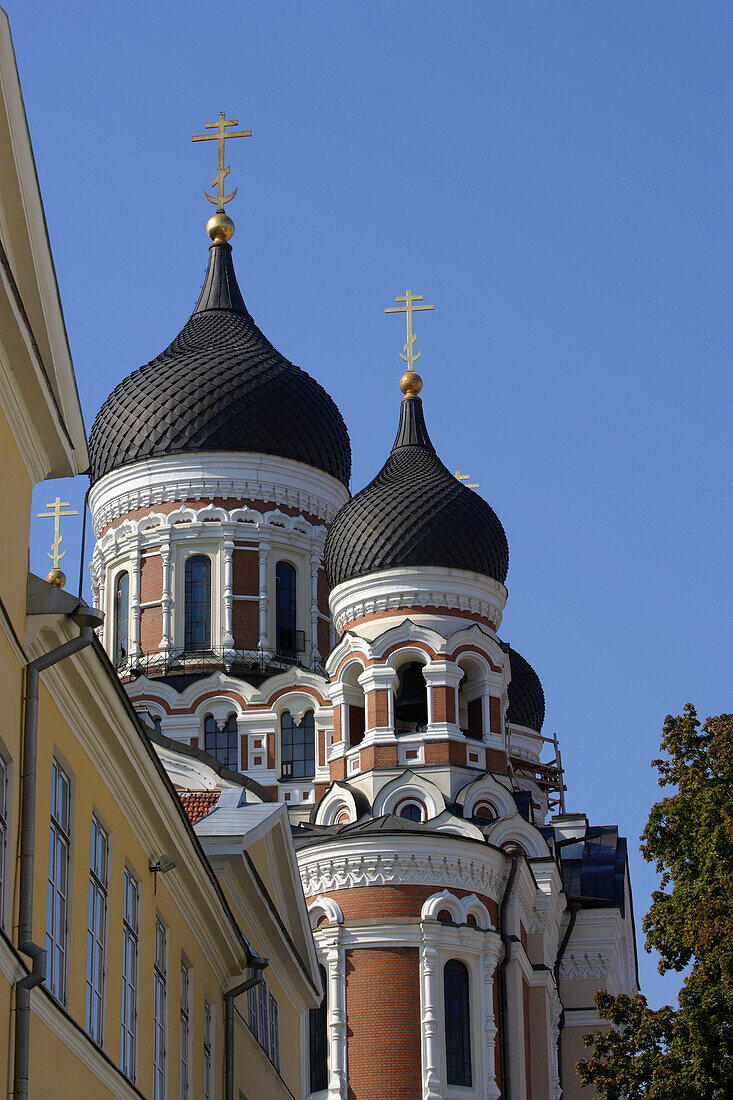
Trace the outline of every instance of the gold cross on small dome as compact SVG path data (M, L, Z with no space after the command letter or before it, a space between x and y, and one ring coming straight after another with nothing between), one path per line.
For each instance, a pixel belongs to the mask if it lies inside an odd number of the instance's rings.
M461 473L460 469L455 469L454 475L457 480L462 483L466 483L465 486L470 489L477 489L480 487L479 483L472 483L469 481L470 475Z
M230 167L224 167L225 139L253 136L251 131L227 132L227 128L238 126L238 120L225 120L225 113L219 112L218 121L204 124L206 129L215 129L217 133L192 136L192 141L218 140L218 169L217 174L212 181L212 187L217 186L217 197L213 197L204 192L205 198L217 206L217 212L224 213L224 204L232 200L237 193L238 187L229 195L224 195L224 182L230 171Z
M54 502L47 503L46 508L52 510L37 514L37 518L54 518L54 539L51 552L47 552L53 563L53 567L46 578L48 582L62 588L66 582L66 577L59 567L59 562L65 555L66 551L60 551L60 547L63 537L60 532L60 518L70 516L75 516L79 514L77 510L63 511L61 510L69 507L69 502L63 502L58 495Z

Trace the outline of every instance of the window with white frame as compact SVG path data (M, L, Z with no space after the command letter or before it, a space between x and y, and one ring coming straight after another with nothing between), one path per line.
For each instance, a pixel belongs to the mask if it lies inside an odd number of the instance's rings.
M217 758L224 767L237 771L239 767L239 738L236 714L231 714L223 721L218 724L212 714L207 714L204 719L204 750Z
M60 764L54 759L52 769L51 811L46 933L47 970L46 981L49 990L62 1004L66 1004L66 976L68 941L68 882L70 851L70 825L71 791L70 781Z
M6 884L7 877L6 864L9 800L9 784L8 767L3 757L0 754L0 928L5 928Z
M300 723L295 723L290 711L284 711L281 717L281 778L291 779L311 777L315 774L315 731L314 712L310 710L304 713Z
M123 1074L134 1084L136 1074L138 970L139 930L139 887L137 881L129 870L125 867L123 879L123 928L122 973L121 1038L121 1057L120 1064Z
M271 994L269 1000L270 1032L270 1059L275 1069L280 1073L280 1055L279 1032L279 1016L277 999Z
M119 574L115 582L114 595L114 661L116 665L123 664L127 658L128 654L129 610L129 575L126 571Z
M444 1006L445 1024L446 1079L448 1084L466 1087L472 1087L471 1028L470 1009L469 974L467 967L460 959L449 959L444 966Z
M328 1088L328 1010L327 999L328 981L325 967L320 965L319 970L324 993L319 1006L309 1010L308 1020L309 1026L309 1092L314 1093L319 1092Z
M190 969L182 958L181 964L180 985L180 1067L179 1076L180 1100L188 1100L190 1083L190 1014L191 984Z
M105 965L106 961L106 935L108 892L108 856L109 840L108 835L96 816L92 814L88 911L86 993L86 1029L91 1038L101 1046L103 1042Z
M213 1063L213 1028L212 1007L208 1000L204 1000L204 1009L203 1048L203 1100L213 1100L214 1092Z
M259 991L259 1042L266 1054L269 1052L268 1000L267 983L263 979L257 987Z
M155 928L153 994L154 998L153 1091L153 1100L165 1100L166 1090L166 1058L167 968L167 931L160 918L156 917Z

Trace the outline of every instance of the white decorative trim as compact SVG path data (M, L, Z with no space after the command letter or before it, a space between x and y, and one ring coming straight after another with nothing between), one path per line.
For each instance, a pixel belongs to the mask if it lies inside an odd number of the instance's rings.
M476 927L485 931L493 928L489 912L485 905L473 894L460 898L445 889L430 896L423 904L421 912L421 920L437 920L439 912L444 909L450 912L456 924L468 924L468 917L472 915L476 921Z
M91 488L89 503L96 535L116 519L138 509L166 502L214 499L256 500L299 509L316 516L328 523L349 498L348 489L334 477L314 467L289 459L257 453L188 453L148 459L111 471Z
M344 915L339 905L332 899L324 895L320 895L307 906L312 930L315 930L319 920L325 915L330 924L341 925L344 921Z
M595 980L608 978L612 971L611 961L599 952L594 954L569 952L563 958L560 969L560 977L565 980Z
M345 951L342 939L342 925L337 923L315 931L314 936L318 955L325 961L328 981L327 1004L329 1043L329 1078L326 1100L348 1100L346 985L345 962Z
M483 575L462 570L433 567L392 568L338 584L330 594L330 608L337 631L341 633L355 620L373 614L429 607L445 607L487 619L495 629L499 627L508 592L504 585Z
M427 811L426 820L434 819L445 810L445 797L438 787L428 779L409 769L384 785L375 796L371 813L376 818L393 813L400 803L412 800L422 803Z
M385 850L383 838L361 834L349 841L348 834L342 838L299 848L297 853L302 883L306 896L363 886L419 884L441 888L452 886L482 894L496 901L500 899L507 873L506 858L489 848L482 852L477 844L442 834L425 838L426 851L419 851L420 841L415 835L390 837L389 850Z

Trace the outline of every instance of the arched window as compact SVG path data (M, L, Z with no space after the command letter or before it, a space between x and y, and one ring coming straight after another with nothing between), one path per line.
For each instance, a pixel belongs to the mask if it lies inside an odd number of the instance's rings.
M414 802L404 803L399 809L398 814L399 817L413 822L422 822L423 818L423 814L419 805Z
M321 965L319 970L324 991L323 997L319 1007L309 1010L309 1076L311 1093L319 1092L328 1089L328 1048L327 1025L328 1010L327 1003L327 977L325 968Z
M231 713L224 722L217 723L212 715L207 715L204 720L204 750L217 758L224 767L234 770L238 770L238 733L236 715Z
M295 723L291 714L285 710L281 719L281 744L282 778L288 779L310 777L315 774L315 732L314 715L312 711L307 711L299 724Z
M428 717L427 700L427 687L423 672L422 665L418 662L413 662L401 667L399 671L399 684L395 700L396 733L418 732L426 729Z
M296 628L296 571L291 563L283 561L276 563L276 652L288 656L294 656L299 650Z
M195 555L186 559L185 567L185 650L208 650L211 645L211 559L203 555Z
M447 1084L472 1087L470 1020L469 975L467 968L463 962L452 958L444 966L444 1001Z
M115 583L114 598L114 658L115 664L120 664L126 660L128 653L129 592L129 575L126 571L118 575Z

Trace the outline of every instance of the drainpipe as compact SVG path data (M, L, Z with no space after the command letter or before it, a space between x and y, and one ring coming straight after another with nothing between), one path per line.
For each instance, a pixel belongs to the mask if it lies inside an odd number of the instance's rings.
M558 950L553 970L556 990L559 998L559 979L561 963L576 922L578 912L582 907L580 902L569 897L569 909L570 913L569 922ZM557 1056L558 1076L560 1084L560 1098L563 1094L563 1083L561 1037L565 1019L565 1011L561 1000L561 1011L558 1025L557 1048Z
M103 613L80 603L69 617L80 629L80 635L26 665L26 686L23 733L24 737L21 800L19 900L18 949L32 960L32 971L16 983L14 1081L13 1100L27 1100L30 1028L30 990L43 983L46 976L46 951L33 942L33 879L36 815L37 741L40 673L93 643L93 630L103 622Z
M500 906L498 918L498 929L504 948L504 953L499 967L499 1001L501 1061L501 1100L510 1100L509 1077L508 1028L507 1024L508 1006L508 998L506 978L506 970L509 960L510 947L506 933L506 916L508 904L522 853L518 851L508 852L511 859L511 867Z
M234 1049L235 999L263 981L262 972L269 964L267 958L251 958L251 964L256 976L246 980L225 993L225 1100L234 1100L235 1079L234 1074Z

